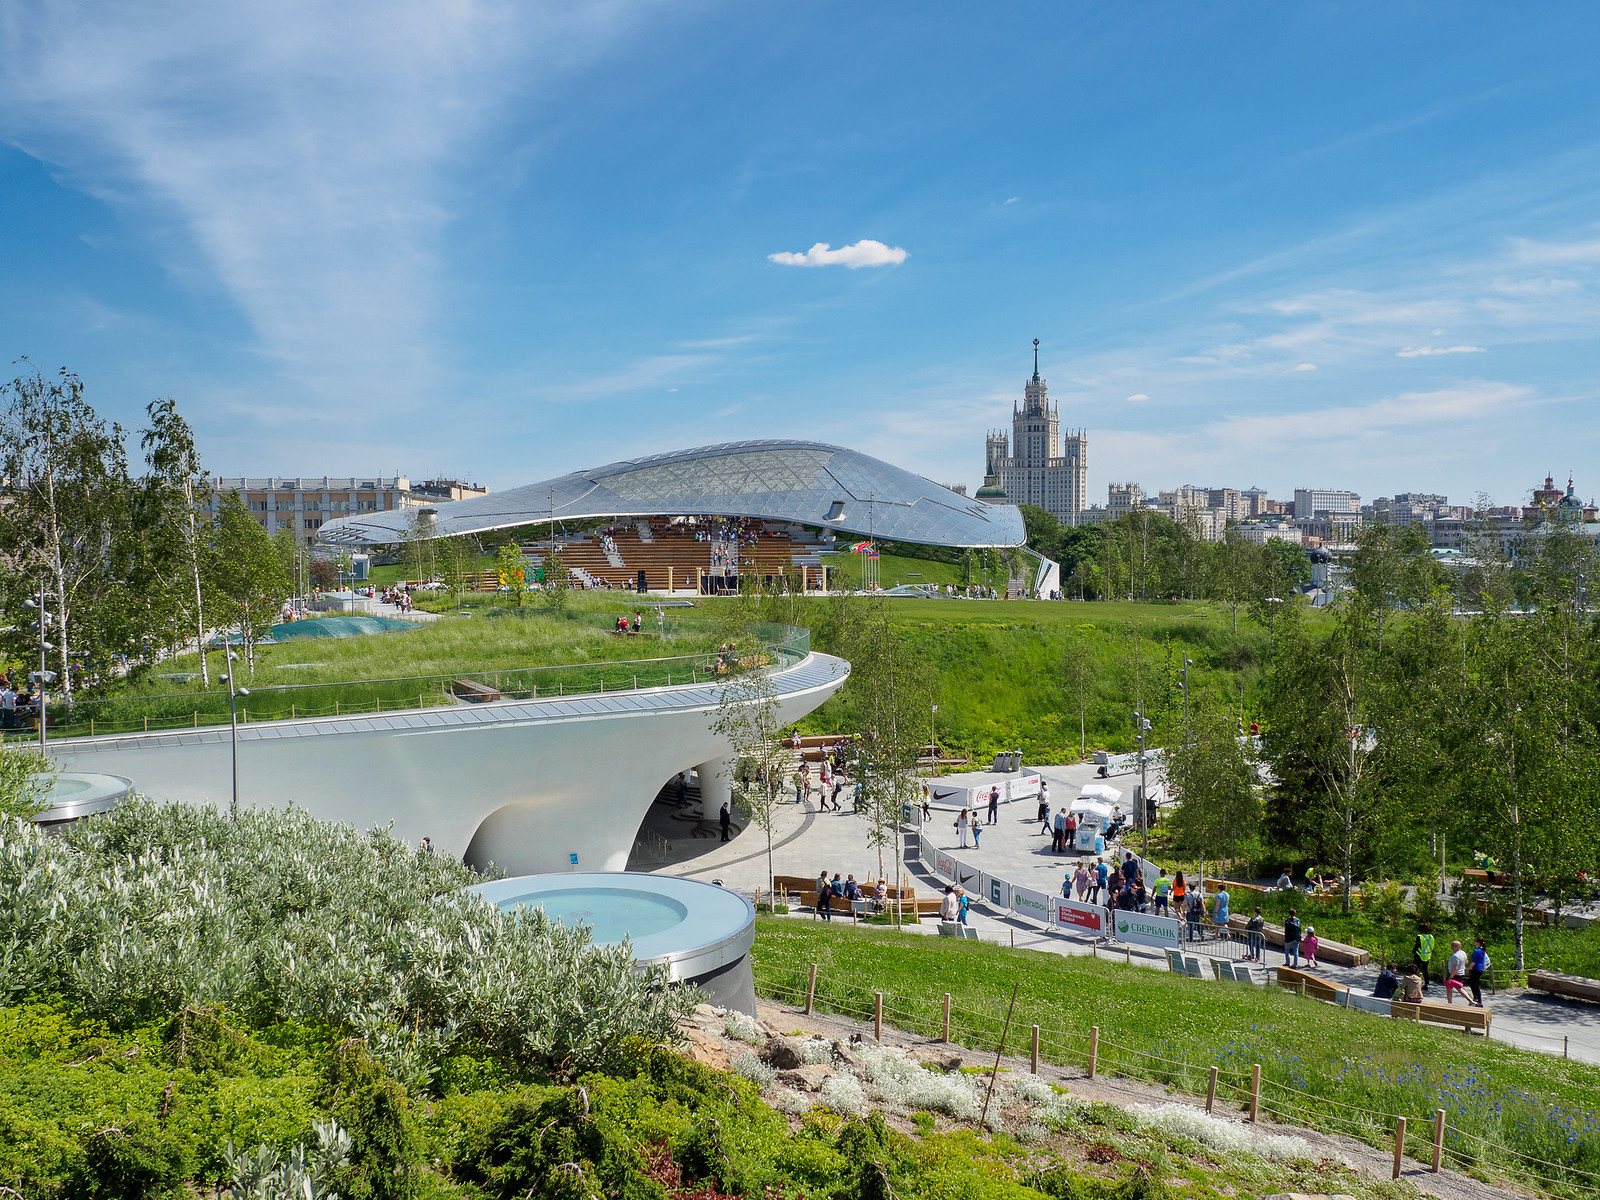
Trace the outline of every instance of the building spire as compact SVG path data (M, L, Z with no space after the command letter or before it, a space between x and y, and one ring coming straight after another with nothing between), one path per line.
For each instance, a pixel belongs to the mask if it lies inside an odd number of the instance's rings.
M1040 343L1040 339L1036 338L1033 341L1035 359L1034 364L1033 381L1038 382L1040 378L1038 367L1038 351Z

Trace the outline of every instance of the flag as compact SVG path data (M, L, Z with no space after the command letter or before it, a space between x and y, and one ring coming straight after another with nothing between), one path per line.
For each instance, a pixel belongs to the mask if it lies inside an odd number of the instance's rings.
M871 546L867 552L867 557L875 559L879 557L879 549L875 546Z
M866 541L854 544L851 548L851 552L858 554L868 552L872 547L872 543Z

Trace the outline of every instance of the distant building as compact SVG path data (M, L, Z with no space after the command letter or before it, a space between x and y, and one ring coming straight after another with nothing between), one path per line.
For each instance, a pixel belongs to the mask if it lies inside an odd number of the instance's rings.
M1135 481L1108 484L1108 497L1104 520L1115 521L1121 517L1143 507L1143 494L1141 485Z
M291 528L297 540L310 545L325 522L357 514L384 512L486 494L489 489L447 480L425 481L415 485L406 476L384 477L375 475L364 477L214 477L211 511L217 511L225 494L236 493L270 536L282 528Z
M1265 545L1268 541L1279 540L1301 546L1303 540L1300 530L1294 525L1288 522L1258 521L1249 521L1236 524L1228 529L1227 534L1229 538L1235 538L1256 545Z
M1048 401L1047 384L1038 371L1038 342L1036 338L1034 373L1025 385L1022 403L1014 409L1011 435L996 429L986 434L985 479L977 497L992 502L1033 505L1053 514L1062 524L1075 524L1087 501L1087 439L1085 430L1060 431L1059 409Z
M1311 519L1323 513L1360 515L1360 495L1351 491L1315 489L1294 489L1294 516L1300 520Z

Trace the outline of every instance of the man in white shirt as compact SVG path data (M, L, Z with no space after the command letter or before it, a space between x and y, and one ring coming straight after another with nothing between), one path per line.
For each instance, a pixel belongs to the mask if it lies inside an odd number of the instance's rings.
M8 682L0 680L0 727L7 729L13 728L15 724L16 695Z

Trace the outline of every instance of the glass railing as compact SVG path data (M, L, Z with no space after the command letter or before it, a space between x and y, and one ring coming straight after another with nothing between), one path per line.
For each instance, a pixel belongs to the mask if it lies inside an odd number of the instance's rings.
M681 655L531 667L472 670L440 674L296 684L248 684L250 695L236 697L238 721L245 724L316 717L381 714L495 700L527 700L700 684L714 680L739 666L781 669L798 664L810 651L810 633L807 629L772 623L752 624L735 650L707 650ZM229 695L215 683L209 691L78 699L70 708L53 700L47 709L47 740L137 732L171 731L230 725ZM665 633L711 629L711 623L668 622ZM6 740L37 740L37 727L6 730ZM574 614L569 619L588 624L597 614ZM616 616L601 616L600 625L609 629Z

